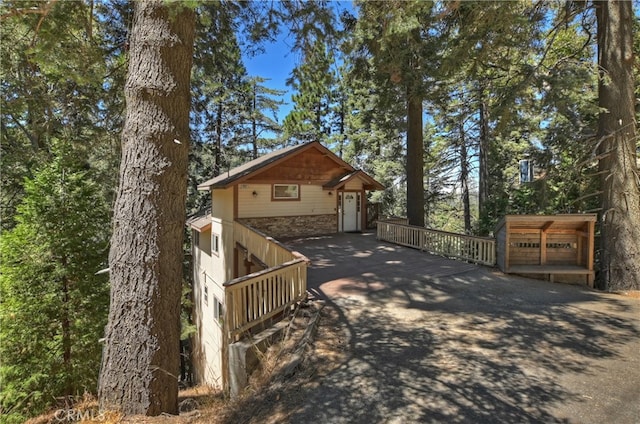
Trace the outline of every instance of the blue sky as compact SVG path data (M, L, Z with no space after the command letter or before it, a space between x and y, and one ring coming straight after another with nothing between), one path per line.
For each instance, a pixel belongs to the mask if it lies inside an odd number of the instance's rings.
M291 100L291 93L289 88L285 82L296 64L295 55L291 50L292 41L288 41L287 34L281 33L276 41L264 44L265 53L252 57L244 57L243 59L249 75L254 76L258 76L269 79L263 84L270 88L288 91L283 97L285 104L281 106L278 115L278 121L281 123L293 106Z
M281 106L278 115L278 121L281 123L292 108L291 93L290 89L285 82L296 65L297 57L296 53L291 51L291 47L294 43L293 37L285 28L278 36L277 41L265 43L264 48L265 53L257 55L253 57L246 56L242 57L249 76L258 76L270 79L263 84L270 88L288 91L283 97L285 104ZM346 9L355 14L352 0L331 1L337 11Z

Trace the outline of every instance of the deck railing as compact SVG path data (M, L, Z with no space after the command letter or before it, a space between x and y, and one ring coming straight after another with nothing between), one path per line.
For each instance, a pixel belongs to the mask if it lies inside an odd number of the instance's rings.
M382 222L395 224L399 224L408 225L408 218L398 217L389 217L382 220L378 220L378 222Z
M276 240L263 234L256 230L240 222L234 221L234 240L241 245L247 250L249 255L253 255L269 267L274 267L301 257L301 255L290 250Z
M234 242L246 250L247 257L255 257L269 268L234 279L224 284L226 313L225 317L229 340L234 340L244 332L248 331L270 319L294 303L304 298L307 287L307 271L308 259L302 254L292 251L276 240L263 234L248 226L236 221L234 225Z
M495 251L495 239L486 237L478 237L436 230L402 224L392 221L378 221L377 230L377 239L422 250L434 254L463 260L479 264L493 266L496 260Z
M292 304L304 298L306 292L307 272L307 265L306 260L301 258L290 261L278 266L267 269L232 280L224 284L225 292L225 302L227 310L226 319L226 325L229 339L233 340L238 336L254 327L259 325L276 315Z

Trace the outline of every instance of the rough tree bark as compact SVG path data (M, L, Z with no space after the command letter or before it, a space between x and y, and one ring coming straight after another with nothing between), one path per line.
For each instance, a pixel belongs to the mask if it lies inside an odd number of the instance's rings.
M222 172L222 152L223 144L222 140L223 108L222 100L219 100L217 107L216 118L216 133L214 167L213 172L213 176L219 176Z
M463 122L459 122L459 147L460 169L460 178L462 194L464 225L465 234L471 234L472 230L471 223L470 193L469 186L469 171L468 154L466 142L465 131Z
M252 135L252 159L258 159L258 144L257 121L256 115L257 103L257 82L254 81L252 85L252 107L251 111Z
M425 223L424 178L424 145L422 125L422 115L423 109L421 97L413 93L409 89L407 104L407 167L406 171L407 175L407 217L410 225L423 227Z
M194 12L178 3L155 0L135 3L134 21L130 41L129 69L125 89L127 108L122 137L122 156L117 200L114 207L113 228L109 258L111 289L111 301L98 391L101 409L120 411L128 415L138 414L157 415L164 412L177 414L180 324L179 317L181 290L188 152L189 146L190 74L193 48Z
M598 139L600 143L598 151L600 170L604 172L601 183L603 192L602 200L600 268L600 287L610 290L640 289L640 178L638 172L635 140L636 134L633 63L633 16L632 1L596 1L596 10L598 29L598 61L601 73L599 88L599 105L602 111L599 116Z
M479 187L478 196L479 214L480 220L486 220L488 214L487 207L487 203L489 196L489 144L488 109L484 95L484 88L481 84L478 90L479 100L479 125L480 129L479 142ZM481 235L488 235L486 229L481 226L480 231Z

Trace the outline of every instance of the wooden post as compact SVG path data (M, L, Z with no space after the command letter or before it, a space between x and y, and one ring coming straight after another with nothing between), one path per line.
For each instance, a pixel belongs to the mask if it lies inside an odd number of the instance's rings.
M583 245L583 240L584 236L581 233L581 231L576 230L575 234L576 236L576 265L581 266L582 266L583 262L583 251L582 253Z
M547 241L547 234L545 229L542 229L540 233L540 265L546 265L547 259L547 251L546 247Z
M229 380L229 372L228 351L230 332L229 325L232 311L236 308L232 307L233 299L228 289L225 289L225 294L224 315L223 323L221 355L222 381L222 385L223 391L227 392L229 388L228 384Z
M593 287L594 285L593 266L594 268L594 255L595 233L595 222L591 220L588 224L588 242L587 265L587 269L590 271L587 275L587 283L589 287Z
M504 272L507 273L509 272L510 264L510 224L507 220L504 225L505 229L504 228L505 234L504 259Z

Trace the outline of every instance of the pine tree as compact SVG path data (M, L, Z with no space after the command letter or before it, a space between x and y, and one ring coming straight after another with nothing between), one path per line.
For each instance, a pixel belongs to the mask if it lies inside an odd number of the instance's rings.
M412 225L424 226L425 205L424 200L424 140L422 132L423 126L423 104L429 85L429 78L439 66L436 53L440 44L440 34L434 23L434 2L390 2L363 2L359 4L360 10L356 33L356 46L355 51L360 53L359 63L366 63L375 77L379 92L379 99L392 106L387 110L381 102L379 112L394 110L404 110L406 145L406 177L407 215Z
M283 121L284 136L285 140L295 140L299 142L318 141L326 141L330 134L331 126L329 122L331 111L331 94L335 79L333 71L334 57L324 40L316 40L313 44L307 47L303 54L302 63L292 71L292 76L287 82L296 92L291 96L295 106Z
M610 290L640 289L640 199L640 183L637 152L634 90L633 11L631 1L599 1L595 3L598 27L598 63L601 71L599 87L599 105L601 109L598 127L598 151L602 190L601 263L601 285Z
M260 147L270 148L274 143L261 136L265 132L272 133L273 140L281 129L275 118L275 112L280 103L274 97L284 94L261 85L264 79L248 75L242 60L243 54L254 50L274 29L264 28L264 21L270 18L270 11L260 10L260 6L253 3L218 2L201 4L196 10L196 28L194 54L194 66L192 74L192 96L191 125L193 137L190 153L187 209L190 215L208 207L210 199L197 190L197 185L203 180L219 174L254 157ZM250 46L242 44L252 42Z
M127 116L122 134L122 156L118 195L114 206L113 229L109 258L111 297L98 392L101 408L107 410L115 409L126 414L158 415L164 412L176 414L178 407L178 378L180 363L180 312L189 142L190 79L195 21L193 10L176 3L168 4L160 0L135 3L134 20L131 37L129 67L125 92L127 103Z
M242 138L242 113L244 109L244 93L247 74L242 59L241 49L236 34L238 29L237 16L239 10L233 3L206 3L197 10L197 15L192 92L192 126L194 130L194 143L205 143L204 149L210 149L214 162L205 165L207 177L216 176L231 165L234 150Z
M85 151L72 150L67 142L52 140L49 144L52 161L36 172L34 177L25 182L25 195L17 211L15 228L3 233L0 251L0 383L3 389L0 398L0 408L10 421L20 422L46 408L54 399L82 394L86 390L93 390L97 381L101 350L100 340L106 322L109 298L109 288L105 277L94 274L106 265L109 228L108 207L101 196L101 191L86 163L78 159L87 156Z
M243 119L245 123L247 135L240 144L249 144L251 155L251 159L256 159L259 155L259 149L262 148L270 149L275 141L282 131L282 127L277 120L277 113L278 109L284 102L280 99L285 93L285 91L270 88L262 84L268 80L258 76L248 78L245 82ZM265 137L266 134L271 135L270 139Z
M3 230L14 226L15 207L22 199L24 178L32 178L34 169L50 160L50 143L57 138L79 146L93 145L87 151L97 179L101 180L105 196L112 196L118 158L117 137L122 111L122 94L118 89L123 78L124 39L119 37L125 16L120 13L127 9L115 0L108 9L102 3L91 9L87 2L38 2L6 1L0 4L1 25L0 30L0 78L2 82L0 101L0 149L1 183L0 200Z
M346 161L372 175L387 188L383 191L377 191L371 194L369 201L381 205L380 213L387 216L391 215L406 216L406 190L405 186L406 176L404 164L404 116L391 104L385 103L387 98L382 95L384 91L379 88L377 80L366 63L353 64L352 59L359 60L358 56L352 52L348 52L347 61L342 71L345 101L344 125L343 156Z

